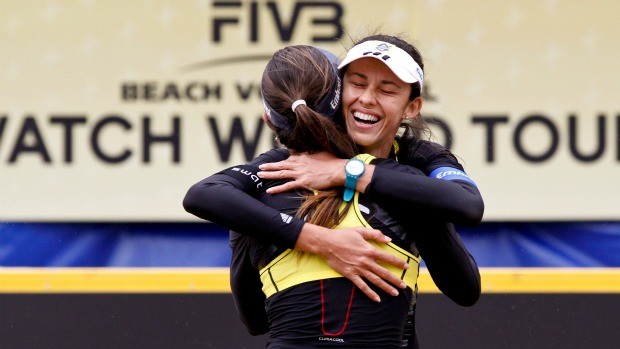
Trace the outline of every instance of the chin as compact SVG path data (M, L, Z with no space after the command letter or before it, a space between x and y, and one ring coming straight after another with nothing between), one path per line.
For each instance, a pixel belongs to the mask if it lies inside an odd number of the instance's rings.
M373 140L370 140L366 138L361 138L357 137L359 138L353 138L354 142L360 147L362 148L366 148L371 145L373 144Z

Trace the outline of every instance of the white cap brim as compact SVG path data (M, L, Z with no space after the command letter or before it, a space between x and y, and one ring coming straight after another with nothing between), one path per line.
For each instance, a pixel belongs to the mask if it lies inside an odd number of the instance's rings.
M348 51L346 56L337 69L341 69L357 59L364 58L374 58L379 60L386 64L395 75L404 82L409 83L414 83L418 82L423 86L423 71L419 65L407 52L396 46L387 42L371 40L363 42L355 46Z

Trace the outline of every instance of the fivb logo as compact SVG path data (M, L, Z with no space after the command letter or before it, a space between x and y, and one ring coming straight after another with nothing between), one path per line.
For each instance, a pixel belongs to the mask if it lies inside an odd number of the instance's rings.
M250 42L258 42L260 38L260 28L272 24L281 42L289 42L299 24L299 18L308 18L315 32L310 30L311 42L332 42L343 37L344 29L342 24L343 10L342 3L335 1L295 1L289 14L284 9L292 6L285 6L276 1L229 1L217 0L212 2L212 6L216 15L212 18L212 42L223 42L227 32L244 28L248 28L248 38ZM308 11L310 17L305 15Z

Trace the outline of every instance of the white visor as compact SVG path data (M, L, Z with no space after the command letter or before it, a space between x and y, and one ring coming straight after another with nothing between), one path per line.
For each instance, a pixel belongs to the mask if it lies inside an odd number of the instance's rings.
M341 69L350 63L361 58L372 57L380 60L389 67L396 76L404 82L409 83L419 82L422 87L423 83L423 72L420 66L407 52L392 44L381 41L365 41L355 46L348 51L346 56L337 68Z

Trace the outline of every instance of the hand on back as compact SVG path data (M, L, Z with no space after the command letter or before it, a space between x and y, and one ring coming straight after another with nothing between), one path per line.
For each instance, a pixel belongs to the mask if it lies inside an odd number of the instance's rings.
M271 194L275 194L289 191L297 189L320 190L344 185L345 177L344 169L347 159L340 159L327 152L324 151L311 154L306 153L294 154L287 159L279 162L262 164L258 176L263 179L273 179L277 180L290 179L291 181L281 185L270 188L267 192Z
M402 269L410 268L404 261L391 254L378 250L367 241L375 241L379 243L386 243L391 240L379 230L362 227L356 227L333 230L306 223L294 249L315 253L322 256L333 269L350 280L364 293L370 298L376 301L380 301L380 297L366 282L370 282L394 297L399 294L397 288L406 288L406 284L401 279L384 268L378 262L390 264Z

